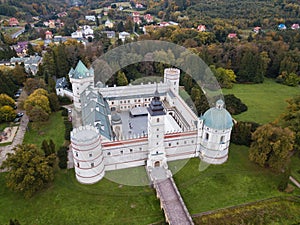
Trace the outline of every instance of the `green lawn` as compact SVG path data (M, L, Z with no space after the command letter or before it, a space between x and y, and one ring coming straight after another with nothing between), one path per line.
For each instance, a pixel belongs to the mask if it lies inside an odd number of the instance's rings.
M57 111L59 112L52 113L48 121L44 122L30 122L28 128L29 126L29 133L28 131L25 133L24 142L25 143L35 144L40 147L42 142L44 139L48 140L52 139L54 141L56 148L58 148L63 145L64 141L64 135L65 129L62 116L61 115L61 111Z
M78 183L75 178L73 170L69 171L61 171L56 175L54 184L45 191L39 193L29 200L24 200L22 196L14 193L10 191L5 187L4 174L0 173L0 206L1 210L0 217L0 224L8 224L10 218L17 218L22 225L48 225L71 225L83 225L126 224L131 225L135 224L140 225L165 220L159 206L159 202L156 198L154 190L148 187L137 187L123 186L104 179L96 184L92 185L83 185Z
M245 203L276 196L287 195L282 193L277 190L277 186L279 182L279 176L250 162L248 159L248 148L244 146L239 146L231 144L229 160L225 163L221 165L211 165L205 170L201 172L198 170L199 166L199 159L195 158L190 160L182 170L175 174L174 178L179 189L190 213L193 214L221 208ZM300 190L296 189L294 193L300 195Z
M274 121L281 113L283 113L287 105L285 100L297 95L300 95L300 87L291 87L279 84L274 81L270 79L265 79L264 83L260 84L235 84L232 89L223 89L223 94L233 94L237 97L241 99L248 107L248 111L234 117L235 119L245 121L254 121L262 124Z

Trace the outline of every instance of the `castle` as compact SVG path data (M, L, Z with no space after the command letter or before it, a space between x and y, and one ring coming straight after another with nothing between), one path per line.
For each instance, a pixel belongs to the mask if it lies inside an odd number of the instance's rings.
M146 166L147 173L155 168L161 168L168 169L168 162L176 160L198 157L203 161L212 164L221 164L227 161L231 130L233 125L231 116L225 108L223 100L218 100L213 108L209 109L199 118L182 99L179 95L179 85L180 69L170 68L164 70L164 82L135 85L106 87L102 84L94 84L94 72L93 68L88 69L80 60L75 69L70 69L69 76L72 85L74 106L75 110L81 113L81 126L73 129L71 133L71 146L73 155L76 177L79 182L87 184L92 184L102 179L107 171L140 166Z

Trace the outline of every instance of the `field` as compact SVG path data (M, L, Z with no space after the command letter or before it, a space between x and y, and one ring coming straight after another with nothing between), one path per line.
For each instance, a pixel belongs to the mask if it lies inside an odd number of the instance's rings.
M63 145L64 141L64 133L65 129L62 116L61 115L61 111L57 111L59 112L52 113L49 120L45 122L30 122L28 126L29 128L29 132L26 132L24 138L24 143L36 144L39 148L41 146L42 142L44 139L48 140L52 139L56 147L56 149Z
M283 113L287 105L286 100L293 96L300 95L300 87L291 87L279 84L270 79L266 79L263 84L235 84L232 89L223 89L223 94L233 94L237 97L241 99L248 107L248 111L234 117L235 119L243 121L254 121L262 124L274 121L282 113Z
M21 195L9 191L5 186L4 177L4 173L0 173L0 199L1 197L0 206L1 210L0 217L0 224L8 224L10 218L17 219L23 225L30 225L34 224L39 225L51 225L55 224L60 225L74 225L123 224L134 225L147 224L164 220L163 215L161 211L153 189L146 187L134 187L118 185L105 179L93 185L81 185L75 180L74 173L71 169L70 171L61 171L56 175L54 184L45 191L39 193L29 200L25 200Z

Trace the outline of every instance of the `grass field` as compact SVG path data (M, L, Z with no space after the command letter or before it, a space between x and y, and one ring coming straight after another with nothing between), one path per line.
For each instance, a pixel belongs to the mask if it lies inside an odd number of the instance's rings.
M39 148L40 147L42 142L44 139L48 140L52 139L55 144L57 150L60 146L62 146L64 142L64 135L65 129L62 116L61 115L61 111L57 111L59 112L52 113L48 121L44 122L30 122L28 126L30 132L26 132L24 138L24 143L36 144Z
M244 146L239 146L231 144L230 153L228 161L221 165L211 165L205 170L201 172L198 170L199 166L199 159L191 159L183 169L174 176L175 181L190 212L192 214L245 203L276 196L285 195L278 191L277 188L280 178L279 176L266 169L264 169L252 163L248 159L248 148ZM295 194L300 194L300 190L295 190Z
M235 84L232 89L223 89L223 94L233 94L237 97L241 99L248 107L248 111L234 117L235 119L243 121L254 121L262 124L274 121L282 113L283 113L287 105L286 100L292 97L300 94L300 87L291 87L279 84L274 81L270 79L266 79L263 84Z
M163 220L164 218L155 195L154 190L148 187L138 187L122 186L105 179L93 185L82 185L75 180L74 173L71 169L69 172L61 171L56 175L54 184L45 191L39 193L29 200L24 200L22 196L14 193L6 189L4 179L4 174L0 173L0 199L1 197L0 206L1 210L0 217L0 224L8 224L10 218L18 219L22 225L48 225L74 225L125 224L131 225L135 224L139 225L143 224L147 224Z

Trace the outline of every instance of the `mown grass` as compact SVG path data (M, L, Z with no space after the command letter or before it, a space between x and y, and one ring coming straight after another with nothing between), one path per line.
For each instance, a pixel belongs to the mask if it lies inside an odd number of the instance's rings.
M36 144L39 148L41 145L43 140L48 140L52 139L57 149L64 144L64 135L65 129L63 121L63 117L61 115L61 111L57 111L59 112L52 113L48 121L44 122L29 122L28 127L29 129L25 134L23 143Z
M265 79L265 81L261 84L235 84L232 89L223 89L223 94L233 94L237 97L241 99L248 107L247 111L241 114L234 116L235 119L242 121L254 121L258 123L263 124L274 121L281 114L285 111L287 105L286 100L300 94L300 87L291 87L283 85L277 83L273 80L269 79Z
M263 199L276 196L281 196L286 194L278 191L277 188L280 180L280 176L271 172L270 170L261 168L248 160L248 148L244 146L231 145L229 158L227 162L221 165L211 165L205 170L201 172L199 170L199 159L195 158L190 160L182 170L175 174L174 179L191 214L227 207ZM293 193L300 194L300 190L296 189Z
M96 184L90 185L82 185L76 181L73 170L61 171L57 173L53 184L46 190L42 191L29 200L25 200L20 194L13 193L5 187L4 173L0 174L0 199L1 197L0 206L1 210L0 217L0 224L8 224L10 218L18 219L22 225L30 225L34 224L39 225L51 225L55 224L62 225L80 225L131 224L147 224L163 220L164 218L159 206L159 202L156 198L154 190L148 187L137 187L123 186L104 179Z

